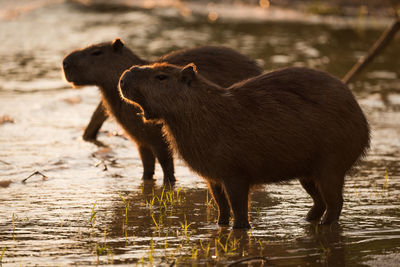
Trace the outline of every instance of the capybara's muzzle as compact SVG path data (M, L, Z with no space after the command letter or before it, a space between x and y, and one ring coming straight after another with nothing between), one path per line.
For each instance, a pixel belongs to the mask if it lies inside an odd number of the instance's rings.
M130 83L131 83L133 78L133 74L130 70L126 70L122 75L119 82L119 86L122 92L126 92Z

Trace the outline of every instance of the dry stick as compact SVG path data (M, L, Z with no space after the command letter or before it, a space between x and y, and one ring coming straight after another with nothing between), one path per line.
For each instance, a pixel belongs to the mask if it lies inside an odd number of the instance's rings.
M30 178L35 175L39 174L40 175L44 178L47 176L38 171L36 171L34 172L26 178L22 180L22 183L24 183Z
M233 266L240 263L253 260L257 260L268 261L268 258L263 256L257 256L253 257L250 257L241 259L233 262L225 266L228 267Z
M5 161L1 160L0 159L0 163L2 163L6 165L11 165L11 164Z
M383 33L368 52L368 54L364 57L361 58L344 77L342 80L343 83L348 84L367 64L373 60L376 55L386 47L393 38L398 30L400 29L400 20L398 16L396 16L396 21L385 31Z

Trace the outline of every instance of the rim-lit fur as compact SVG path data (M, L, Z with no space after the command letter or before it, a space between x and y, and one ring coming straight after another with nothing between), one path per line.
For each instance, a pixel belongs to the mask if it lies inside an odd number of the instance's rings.
M155 157L157 158L164 171L164 181L171 183L175 181L173 160L169 145L162 133L160 123L145 121L141 115L142 111L140 107L126 104L121 98L118 91L118 81L123 71L134 65L145 65L149 62L142 59L125 46L122 40L116 39L111 42L97 44L72 52L65 57L63 63L63 69L67 80L77 86L92 85L98 86L101 92L103 105L107 108L109 114L115 117L117 121L137 144L144 167L143 179L152 179L154 172ZM223 86L228 86L243 79L261 74L261 69L254 61L231 49L222 47L207 46L198 48L175 51L162 57L156 61L166 61L183 66L191 62L195 62L205 70L203 74L210 79Z
M166 123L165 130L169 140L192 169L208 180L216 201L220 209L220 223L226 223L229 218L226 202L232 209L235 220L234 227L239 228L248 227L247 214L247 198L250 186L256 184L285 181L298 178L306 190L314 200L314 205L307 216L308 220L319 220L325 211L322 223L327 224L338 219L342 206L342 190L345 174L367 150L370 138L368 122L350 90L339 80L326 73L305 68L288 68L264 74L225 88L209 81L199 74L193 64L183 68L167 64L155 64L143 67L133 67L122 75L120 82L120 90L126 101L135 102L142 106L145 112ZM168 76L160 81L160 75Z

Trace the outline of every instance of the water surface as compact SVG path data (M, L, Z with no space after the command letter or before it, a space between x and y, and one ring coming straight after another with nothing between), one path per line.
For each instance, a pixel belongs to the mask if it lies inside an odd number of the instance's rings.
M244 20L218 20L212 23L202 14L183 17L174 9L118 9L111 12L67 2L61 2L23 9L16 15L1 18L0 75L0 201L0 252L6 247L2 260L3 266L119 264L161 264L223 265L246 256L266 256L265 266L325 266L396 266L400 257L400 162L400 63L398 59L399 35L350 86L368 117L372 128L371 150L364 162L347 176L345 188L345 202L340 222L330 227L319 227L303 220L312 202L297 181L281 185L267 185L255 189L251 197L251 231L234 231L216 226L217 212L209 197L204 181L191 172L180 160L176 160L177 184L173 191L162 187L162 170L157 166L155 183L141 182L142 167L135 145L118 133L121 129L111 120L106 122L99 137L109 148L102 148L82 141L80 136L99 100L99 91L93 86L74 91L61 77L60 64L64 55L72 50L89 44L120 37L141 57L151 59L176 49L207 44L230 46L257 60L268 70L289 66L306 66L324 70L342 78L355 61L367 51L385 27L364 27L362 23L323 23ZM261 266L261 261L253 261L254 266ZM39 173L21 182L35 171Z

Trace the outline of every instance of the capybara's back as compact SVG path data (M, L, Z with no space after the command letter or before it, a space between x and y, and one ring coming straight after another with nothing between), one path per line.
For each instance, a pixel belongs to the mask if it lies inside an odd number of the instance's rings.
M255 61L242 54L241 54L234 50L226 47L210 46L205 46L192 49L186 49L173 52L159 58L156 62L167 62L174 65L183 66L190 62L194 62L199 69L200 74L209 80L223 87L231 86L234 83L254 77L262 73L261 67L256 64Z
M319 220L325 214L320 223L329 224L338 219L341 212L343 202L342 191L345 174L365 153L369 145L369 129L368 122L350 90L339 80L326 73L305 68L289 68L267 73L236 84L228 88L223 88L207 80L198 74L193 64L182 68L166 64L157 64L152 66L134 67L120 78L120 88L125 99L139 103L148 112L164 121L167 133L172 143L192 169L207 179L215 200L219 208L219 224L229 223L229 207L231 207L235 218L234 228L249 228L247 217L247 199L250 186L254 184L276 182L299 178L302 185L313 199L314 204L307 216L307 220ZM153 78L158 72L166 76L162 83ZM172 87L178 90L172 92Z
M248 165L248 169L254 171L252 183L265 182L265 175L269 175L268 180L280 180L297 176L310 176L317 175L328 169L343 176L365 152L369 145L369 126L363 113L350 90L339 80L326 73L304 68L289 68L269 73L252 79L243 84L236 84L229 89L236 99L238 106L232 106L232 113L237 116L226 116L223 131L227 131L225 136L229 136L229 122L236 125L235 129L248 137L243 140L233 140L235 152L241 151L259 151L248 155L242 159ZM235 109L242 112L234 112ZM262 147L264 151L258 150Z

